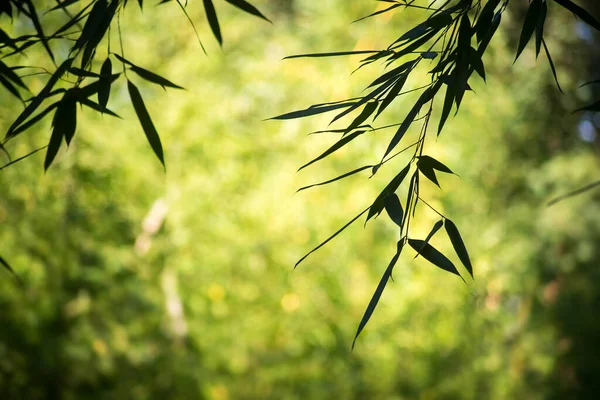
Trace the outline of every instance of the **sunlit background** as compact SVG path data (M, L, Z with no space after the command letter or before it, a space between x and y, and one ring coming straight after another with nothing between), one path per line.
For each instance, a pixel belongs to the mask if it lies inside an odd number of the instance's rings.
M396 228L385 218L354 226L292 270L296 261L367 206L406 160L400 157L370 180L368 171L332 184L296 193L296 189L378 161L393 131L383 130L350 144L346 149L297 173L297 169L336 140L333 134L306 135L328 126L327 116L284 122L265 119L313 104L355 96L382 71L380 64L354 72L360 57L282 60L287 54L383 48L424 17L420 11L404 11L350 24L379 7L375 1L253 0L273 25L239 12L224 2L215 2L225 38L222 50L210 33L201 2L190 2L187 9L208 52L205 56L189 23L176 4L146 5L142 13L132 0L121 21L126 58L187 88L164 91L131 76L140 88L163 141L166 173L149 148L121 79L109 105L123 120L81 109L75 139L44 174L43 151L0 172L0 252L24 282L22 289L4 269L0 273L0 399L560 399L595 398L600 389L600 247L600 205L593 191L546 208L548 200L598 179L598 114L571 114L572 110L591 100L597 87L579 85L597 76L597 34L553 6L545 29L564 94L560 95L545 57L529 49L512 65L526 4L511 10L485 58L488 84L475 77L459 113L435 142L432 135L429 151L458 174L439 177L442 190L424 185L422 195L458 224L474 261L475 281L468 284L407 252L402 257L372 319L351 352L353 335L380 277L395 251ZM49 121L8 144L14 158L48 143ZM22 109L6 91L0 91L0 124L3 133ZM400 98L381 118L381 125L401 121L414 97ZM421 206L414 236L425 237L437 215ZM2 17L1 28L16 35L30 28ZM48 65L40 47L21 63ZM451 254L449 242L440 235L432 243ZM44 81L33 75L26 80L36 92ZM98 69L108 50L104 44L97 54ZM54 49L63 60L69 49ZM587 2L595 16L599 5ZM119 46L114 31L111 46Z

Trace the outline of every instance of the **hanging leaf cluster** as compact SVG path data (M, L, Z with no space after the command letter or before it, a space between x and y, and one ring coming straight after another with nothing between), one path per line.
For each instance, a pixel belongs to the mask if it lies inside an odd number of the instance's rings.
M434 139L440 135L453 112L457 114L465 96L472 91L469 83L476 75L485 82L486 74L484 55L499 27L510 0L447 0L443 1L383 0L388 6L358 20L411 8L421 10L423 15L421 22L404 32L385 49L302 54L287 57L288 59L330 57L361 55L358 69L377 62L386 69L366 87L363 96L336 102L316 104L305 109L282 114L272 119L286 120L336 112L330 123L352 116L343 128L315 131L341 134L340 139L317 157L304 165L302 169L340 150L354 140L379 129L395 129L394 133L378 162L356 168L337 177L300 188L302 190L335 182L367 170L373 175L380 172L383 166L405 151L412 151L411 159L389 182L369 206L327 239L299 260L296 266L314 252L329 242L366 213L365 223L385 211L392 223L397 226L399 233L395 254L383 274L356 332L355 340L363 330L373 313L403 249L408 246L429 263L464 280L451 258L431 245L430 240L443 227L456 256L472 279L474 272L467 249L456 225L420 197L422 184L433 184L440 187L439 174L453 174L452 170L438 160L423 153L430 131L433 111L438 110ZM516 51L515 62L524 51L531 38L535 37L535 53L537 57L543 47L558 87L561 91L556 70L544 37L544 28L550 5L566 9L594 28L600 30L599 22L586 11L569 0L531 0L525 17ZM410 225L419 203L433 210L442 218L435 224L425 239L412 238ZM392 125L375 127L376 120L396 99L418 94L402 120ZM420 87L409 86L411 73L424 70L428 73L429 83ZM401 184L408 181L408 189L400 198L397 193ZM598 102L581 109L598 111Z
M133 107L152 150L161 163L165 165L164 154L160 138L138 87L132 80L133 75L148 83L167 88L184 89L169 80L136 64L125 57L125 50L121 47L118 52L111 49L111 33L120 37L122 30L119 23L120 15L128 4L129 0L57 0L54 5L42 10L38 2L30 0L5 0L0 3L0 18L28 20L35 31L30 34L13 37L0 28L0 85L23 104L23 110L12 123L0 143L0 149L5 150L5 144L47 117L52 119L52 129L46 151L44 166L46 170L52 165L63 143L68 147L76 134L78 108L85 106L97 112L115 117L120 117L108 107L111 92L117 79L124 76ZM37 94L32 94L24 76L31 75L26 69L35 69L34 66L12 66L10 61L20 55L26 55L29 47L41 45L56 68L53 72L47 72L47 79L43 88ZM204 6L209 26L220 45L223 40L213 1L204 0ZM244 12L268 20L258 9L245 0L223 0ZM63 24L50 33L42 18L49 14L59 14L65 16ZM68 57L59 63L53 47L69 45ZM180 0L163 0L157 4L173 3L189 17L185 9L187 3ZM114 72L113 60L119 63L121 72ZM139 9L144 9L144 0L138 0ZM104 57L98 60L97 53L105 53Z

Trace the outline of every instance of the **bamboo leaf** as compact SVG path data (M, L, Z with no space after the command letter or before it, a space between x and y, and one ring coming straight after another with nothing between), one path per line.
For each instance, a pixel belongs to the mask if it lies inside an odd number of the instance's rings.
M203 0L206 16L212 31L219 44L222 45L222 38L219 24L217 15L212 0Z
M130 97L134 108L149 143L155 154L163 166L165 167L162 145L158 134L144 103L140 93L136 86L130 81L128 81L127 85Z
M267 18L255 7L251 4L244 0L226 0L227 2L248 13L263 19L269 22L272 22Z
M398 242L396 254L393 257L385 271L370 301L360 322L352 344L352 350L354 347L357 339L360 334L368 322L372 315L384 290L386 285L392 274L395 265L401 253L403 246L403 242Z
M422 240L410 239L409 238L408 242L411 247L424 258L439 268L456 275L460 277L464 282L464 280L460 275L458 271L452 262L435 248L429 244Z
M455 251L462 263L465 267L471 276L473 278L473 270L472 266L466 247L458 230L455 224L450 220L446 218L444 226L449 237Z

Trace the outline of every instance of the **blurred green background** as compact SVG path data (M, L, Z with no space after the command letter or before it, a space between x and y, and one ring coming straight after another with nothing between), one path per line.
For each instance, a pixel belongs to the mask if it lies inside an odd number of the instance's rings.
M588 76L593 52L574 19L552 7L546 30L565 96L557 92L546 59L529 50L512 66L523 14L511 9L486 58L487 84L475 79L460 111L428 151L460 175L441 177L442 191L427 186L422 194L459 225L474 262L475 281L468 285L423 261L403 254L376 312L351 352L351 342L365 308L395 248L396 228L384 218L354 226L293 270L293 263L368 205L404 160L399 160L369 181L367 174L295 194L299 187L327 179L379 159L392 131L362 138L334 156L298 173L296 169L336 140L332 135L305 135L326 126L327 117L285 122L263 120L288 111L356 95L382 71L377 65L351 75L359 58L281 60L290 54L385 47L424 16L417 11L404 11L354 24L350 22L375 10L375 1L254 0L255 5L275 22L272 26L217 2L225 40L222 50L211 36L200 2L190 2L188 10L210 55L204 55L189 25L177 5L128 7L122 22L126 58L185 86L187 91L164 91L137 81L164 143L167 173L153 155L131 107L123 80L109 104L124 120L80 110L76 137L68 152L63 149L48 172L43 173L43 151L0 172L0 251L25 283L21 289L4 269L0 276L0 399L554 399L595 398L600 391L600 321L596 315L600 306L600 202L593 192L546 208L547 200L597 179L600 172L594 115L570 115L570 111L592 96L591 87L577 88ZM50 121L8 145L14 158L48 143ZM5 131L21 108L4 91L0 99L0 126ZM407 96L391 107L380 124L398 122L413 99ZM422 207L414 236L425 236L437 216ZM28 29L3 18L2 28L15 33ZM21 62L45 64L42 49ZM433 244L450 255L450 246L440 235ZM27 81L34 89L43 83L33 76Z

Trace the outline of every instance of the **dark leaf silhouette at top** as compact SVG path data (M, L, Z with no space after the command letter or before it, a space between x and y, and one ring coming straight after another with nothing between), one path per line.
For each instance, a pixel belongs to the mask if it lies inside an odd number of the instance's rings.
M209 23L211 29L215 37L221 46L223 41L217 15L212 0L203 0L206 16Z
M543 12L543 0L533 0L530 5L524 21L520 36L519 42L516 55L515 60L516 61L526 46L534 32L541 16Z
M224 0L227 2L231 4L248 13L263 19L269 22L271 22L268 18L263 15L258 9L251 4L244 0Z
M586 10L575 4L569 0L553 0L557 3L566 9L570 11L580 18L589 25L600 31L600 22L590 14Z

